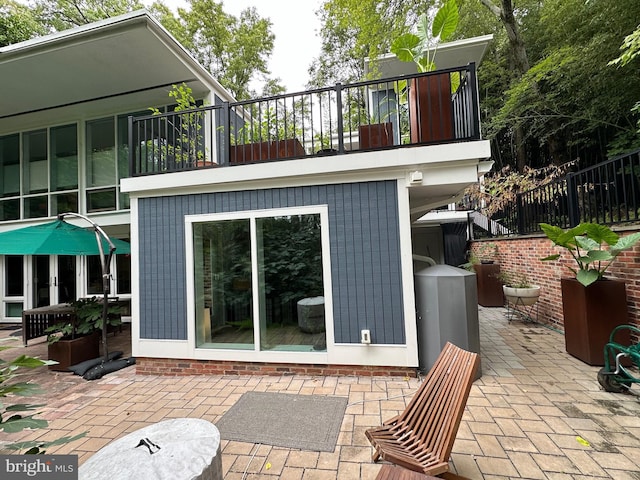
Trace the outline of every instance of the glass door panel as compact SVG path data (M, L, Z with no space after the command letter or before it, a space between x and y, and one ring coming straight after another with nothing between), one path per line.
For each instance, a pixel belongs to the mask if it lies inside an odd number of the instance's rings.
M50 257L47 255L34 255L32 258L32 274L33 296L33 307L41 307L51 305L50 278Z
M57 277L54 282L57 298L56 303L68 303L76 300L76 256L57 256Z
M321 233L320 214L312 214L262 218L256 219L256 235L258 262L260 332L260 350L299 351L326 351L326 342L323 285Z
M24 272L24 257L20 255L8 255L4 257L4 290L1 295L4 301L4 308L0 315L4 320L13 319L7 321L15 321L15 319L20 319L24 308L25 277ZM0 259L0 266L2 263L2 259Z
M194 242L196 307L196 322L197 338L196 343L198 347L253 350L255 345L253 320L250 221L246 219L199 223L193 227Z

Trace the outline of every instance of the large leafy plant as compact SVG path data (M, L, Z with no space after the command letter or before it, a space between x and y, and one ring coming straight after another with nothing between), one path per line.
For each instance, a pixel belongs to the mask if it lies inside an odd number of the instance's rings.
M14 396L31 396L43 393L42 389L35 383L14 381L23 374L17 370L27 368L32 369L38 367L58 363L54 361L43 360L23 355L9 361L0 359L0 430L6 434L19 432L26 429L35 429L46 428L48 424L47 420L35 418L35 411L43 405L21 403L6 405L4 398ZM70 437L65 437L51 441L25 441L2 445L2 449L13 451L21 451L28 454L44 453L44 448L69 442L83 437L85 433ZM0 345L0 351L5 350L12 347ZM10 339L1 339L0 342L6 341Z
M394 40L391 46L391 51L401 62L415 62L419 73L429 72L436 70L435 59L439 41L446 41L451 38L457 27L459 18L457 5L455 0L447 0L436 13L432 21L426 14L422 14L418 19L417 32L404 34Z
M432 19L426 14L419 15L416 33L406 33L395 39L390 48L391 52L401 61L415 63L419 73L435 71L437 67L435 61L439 42L449 40L453 35L458 25L459 17L456 0L447 0L438 10ZM396 88L402 104L407 102L407 80L400 80ZM460 84L460 77L459 72L451 73L451 91L456 91Z
M74 316L73 321L59 323L48 327L45 331L48 335L48 343L52 344L62 339L73 339L79 336L89 335L102 330L102 322L103 300L94 296L90 298L84 298L78 299L70 303L74 310ZM114 304L109 304L108 309L107 326L117 326L121 324L120 314L121 312L121 306Z
M632 248L640 239L640 232L635 233L621 237L607 226L594 223L583 223L566 231L557 226L541 223L540 227L547 236L555 245L565 248L576 262L577 268L568 267L574 274L577 280L586 287L603 278L607 270L616 258L622 251ZM557 260L561 254L556 254L541 259L544 261Z

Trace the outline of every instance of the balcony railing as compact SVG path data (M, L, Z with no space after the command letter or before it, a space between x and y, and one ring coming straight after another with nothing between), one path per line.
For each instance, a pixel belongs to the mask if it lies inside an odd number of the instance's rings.
M475 64L464 67L433 72L324 88L297 93L232 103L223 103L190 110L138 117L129 117L129 146L131 175L135 176L189 170L196 168L226 166L307 157L313 157L441 143L480 140L478 97Z
M593 222L610 225L634 223L640 222L640 150L636 150L566 176L552 183L518 194L515 202L510 203L500 212L492 217L510 232L517 234L530 234L540 232L539 223L547 223L564 228L570 228L582 222Z

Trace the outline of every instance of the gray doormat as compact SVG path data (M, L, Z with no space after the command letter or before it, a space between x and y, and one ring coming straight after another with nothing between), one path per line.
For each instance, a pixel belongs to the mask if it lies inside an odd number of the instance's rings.
M347 404L347 398L339 397L302 395L262 392L247 392L230 408L216 424L222 439L253 443L257 443L304 450L333 452L335 447Z

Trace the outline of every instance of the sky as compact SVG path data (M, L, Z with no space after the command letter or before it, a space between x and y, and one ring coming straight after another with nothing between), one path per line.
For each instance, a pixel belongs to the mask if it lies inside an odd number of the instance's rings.
M308 69L314 58L318 57L320 50L320 39L319 35L320 23L314 12L320 7L321 0L229 0L223 2L223 9L228 13L238 16L242 10L251 6L255 6L260 16L271 19L272 25L272 31L275 35L274 50L269 62L271 76L280 78L288 93L303 91L308 80ZM166 4L175 10L178 6L184 8L188 5L184 0L163 0ZM148 0L147 4L153 3Z

